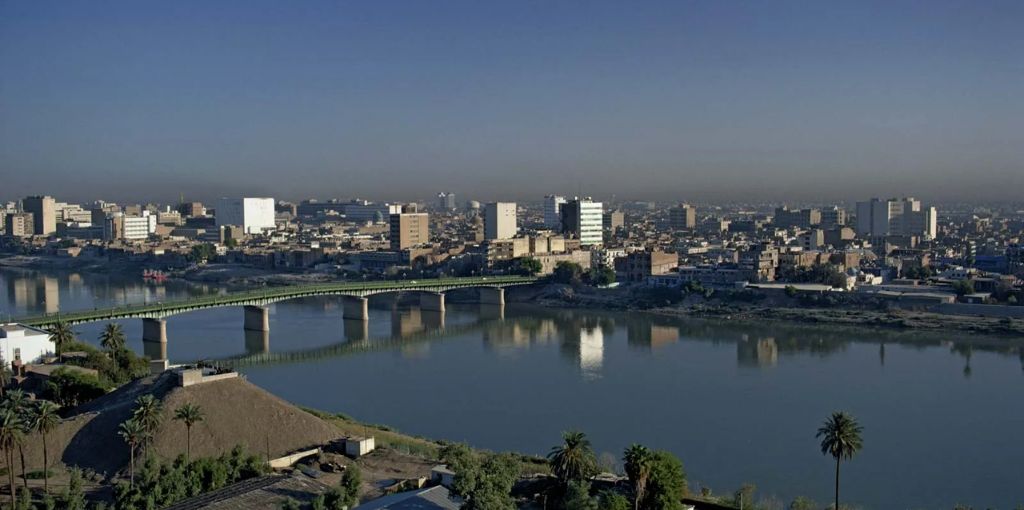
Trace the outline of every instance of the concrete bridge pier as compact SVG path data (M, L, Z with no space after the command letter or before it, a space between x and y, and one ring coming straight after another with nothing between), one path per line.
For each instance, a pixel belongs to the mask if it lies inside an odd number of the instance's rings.
M269 331L265 331L246 329L244 332L246 354L264 354L270 352L270 340Z
M504 288L482 287L479 290L479 299L481 304L488 305L496 305L503 306L505 303Z
M342 302L343 306L343 318L347 320L357 320L366 321L369 319L368 308L368 300L366 297L354 296L343 296Z
M163 359L167 359L167 346L166 323L166 319L147 318L143 318L143 345L144 355L154 360Z
M425 311L440 312L445 312L445 294L438 292L436 293L420 293L420 309Z
M248 331L269 331L269 310L266 306L244 305L244 329Z

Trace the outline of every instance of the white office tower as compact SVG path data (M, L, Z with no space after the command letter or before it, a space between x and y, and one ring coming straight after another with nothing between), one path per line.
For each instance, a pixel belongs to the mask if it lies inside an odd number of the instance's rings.
M588 198L577 198L562 205L563 231L576 237L580 240L581 246L601 245L603 241L603 204Z
M240 226L246 234L256 234L275 229L275 203L273 198L222 198L217 203L215 214L216 226L220 227L229 225Z
M508 239L513 237L518 233L516 214L516 203L512 202L493 202L487 204L484 212L485 232L485 240Z
M926 239L934 239L937 233L937 210L933 207L923 206L920 200L909 198L882 200L876 198L866 201L857 203L857 233L861 236L911 235L920 236Z
M566 203L565 197L556 195L546 195L544 202L544 224L546 228L552 229L558 231L562 231L561 205Z

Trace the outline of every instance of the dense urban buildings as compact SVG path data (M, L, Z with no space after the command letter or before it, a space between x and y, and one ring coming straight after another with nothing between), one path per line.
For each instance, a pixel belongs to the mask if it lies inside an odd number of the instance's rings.
M674 231L682 231L695 229L697 224L696 208L688 204L680 204L669 209L669 220L670 228Z
M428 213L406 212L395 214L391 214L389 219L390 227L390 246L391 250L397 251L425 244L429 242L429 222Z
M36 235L49 235L56 232L56 219L55 200L49 196L30 196L23 199L23 211L33 216L33 233Z
M603 204L592 200L589 196L584 198L577 197L561 205L560 210L562 218L562 232L579 240L582 246L601 245L603 241L604 221Z

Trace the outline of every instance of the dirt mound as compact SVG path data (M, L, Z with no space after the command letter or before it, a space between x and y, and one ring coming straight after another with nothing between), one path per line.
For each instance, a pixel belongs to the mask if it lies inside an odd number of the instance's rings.
M326 443L339 436L339 430L334 426L251 384L242 377L204 383L184 388L176 387L174 374L167 372L159 376L136 381L82 407L74 416L64 421L48 439L51 464L56 458L68 466L75 466L110 475L126 467L129 461L128 447L117 433L119 425L131 416L134 401L139 395L151 393L164 402L163 420L152 447L157 456L170 459L186 451L186 427L180 422L173 421L174 410L187 402L200 406L206 419L192 428L191 448L193 457L219 455L240 444L252 452L273 458L298 450ZM42 442L34 440L26 445L26 464L31 468L42 464Z

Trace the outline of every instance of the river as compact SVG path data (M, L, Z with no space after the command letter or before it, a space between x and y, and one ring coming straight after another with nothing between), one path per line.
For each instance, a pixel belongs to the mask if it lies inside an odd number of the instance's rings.
M558 310L511 304L502 309L451 303L443 317L383 296L372 299L368 323L342 321L339 299L328 297L293 300L271 306L270 334L244 332L240 308L207 309L169 318L167 355L174 363L213 358L234 363L248 380L290 401L427 437L463 441L484 448L545 455L564 429L583 429L604 458L619 458L624 447L636 442L673 452L683 460L692 491L706 486L717 492L731 492L745 482L757 485L759 497L786 503L799 494L827 503L832 495L834 463L821 455L814 432L832 410L848 410L864 424L864 450L843 467L843 499L864 508L950 508L958 502L978 507L1011 508L1024 502L1024 444L1019 440L1024 424L1024 362L1020 346L1001 339L856 329L701 321L598 311ZM180 298L223 291L215 287L178 282L150 284L135 275L97 275L0 269L0 317ZM122 320L132 348L142 352L141 320ZM81 338L95 343L103 323L76 326Z

